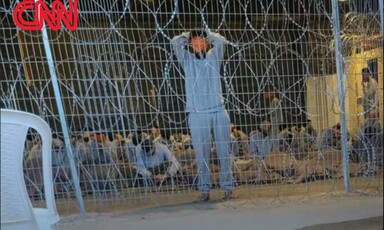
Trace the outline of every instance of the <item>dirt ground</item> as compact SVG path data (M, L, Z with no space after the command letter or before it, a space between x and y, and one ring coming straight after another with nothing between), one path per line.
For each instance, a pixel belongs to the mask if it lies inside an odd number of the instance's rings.
M94 199L85 197L85 203L87 212L86 216L79 216L75 201L63 200L58 206L62 218L58 226L62 230L136 229L164 229L168 230L175 229L191 230L196 229L216 229L225 230L241 229L280 230L301 229L310 230L333 229L382 229L383 204L382 179L351 181L353 190L349 194L345 193L343 182L338 180L330 181L321 181L298 184L250 185L240 185L236 190L239 198L231 201L225 201L221 199L223 192L219 189L214 189L212 193L212 201L205 203L195 203L198 191L194 190L188 191L166 191L155 193L150 192L145 195L136 191L125 191L124 198L108 197Z
M88 196L84 197L85 207L87 213L110 214L133 213L143 211L156 209L170 206L193 205L199 193L197 190L164 191L154 192L149 192L146 194L142 191L136 190L127 190L117 196L116 194L110 194L105 197L96 197ZM243 204L262 204L300 202L317 198L322 198L327 199L328 196L335 197L341 197L345 194L343 181L339 180L318 181L298 184L274 184L252 185L241 185L236 188L236 193L240 201L234 204L240 208ZM379 179L375 178L360 180L355 180L352 178L351 183L352 193L371 195L383 194L383 176ZM75 199L63 199L57 201L57 206L60 216L78 215L79 211ZM221 198L224 193L219 189L212 189L211 199L215 202L221 202Z
M306 227L298 229L296 230L327 230L331 229L340 230L363 230L361 229L368 230L382 230L383 228L383 216L380 216L376 217L357 220L347 221L335 223L326 224L322 224L311 226Z
M241 200L237 200L221 202L211 202L196 204L188 204L154 208L128 213L108 213L102 214L90 213L83 217L79 216L69 216L62 219L59 225L60 230L76 230L133 229L137 230L152 229L163 230L181 229L185 230L200 229L210 229L231 230L236 229L251 230L286 230L301 229L310 230L333 229L382 229L382 224L379 217L383 217L383 196L369 196L358 194L348 194L350 195L318 197L292 202L273 202L272 199L268 202L259 204L245 203Z

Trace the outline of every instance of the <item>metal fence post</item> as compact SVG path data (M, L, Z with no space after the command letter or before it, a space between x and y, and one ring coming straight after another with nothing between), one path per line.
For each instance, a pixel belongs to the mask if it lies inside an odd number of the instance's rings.
M347 129L346 125L345 108L345 96L344 83L344 79L343 72L344 74L343 63L342 46L340 33L340 29L339 6L339 0L332 0L332 9L333 29L333 33L335 41L335 52L336 64L338 83L338 89L340 109L341 113L340 114L341 138L342 144L342 149L343 171L343 175L345 190L347 193L350 192L350 184L349 167L348 144Z
M383 39L384 35L384 3L383 3L384 1L383 0L379 0L379 11L381 22L381 39Z
M54 62L49 43L47 31L45 25L44 25L42 29L42 37L44 45L45 52L47 57L47 61L51 78L52 84L54 91L55 98L57 105L60 121L64 138L65 147L69 160L71 172L76 194L76 198L80 209L80 214L85 214L85 209L80 186L79 179L73 156L71 143L70 142L70 137L68 132L68 128L65 116L64 115L65 113L57 78Z

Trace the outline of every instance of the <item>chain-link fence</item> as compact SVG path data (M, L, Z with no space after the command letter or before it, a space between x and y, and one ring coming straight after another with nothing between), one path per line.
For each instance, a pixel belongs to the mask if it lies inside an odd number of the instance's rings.
M19 1L4 1L0 5L1 86L0 107L26 111L37 114L48 122L54 134L52 153L55 191L60 212L67 213L90 211L103 212L118 208L128 209L193 202L201 192L211 191L211 199L221 199L221 187L228 190L234 189L240 198L246 202L267 199L299 199L317 194L345 191L382 194L383 134L383 24L382 0L354 0L230 1L126 0L78 1L78 29L71 31L62 26L57 32L48 28L34 31L19 29L14 22L14 10ZM40 142L32 129L27 138L25 150L25 176L29 194L37 205L45 198L41 191ZM192 48L174 43L180 34L202 28L206 32L210 50L205 54L190 52ZM22 13L25 21L32 21L39 15L32 10ZM185 41L192 45L192 40L186 34ZM66 6L75 0L65 0Z

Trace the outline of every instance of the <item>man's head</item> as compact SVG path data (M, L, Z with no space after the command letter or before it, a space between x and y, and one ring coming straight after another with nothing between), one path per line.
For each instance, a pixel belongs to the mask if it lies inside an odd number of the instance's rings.
M96 141L99 143L104 143L102 142L106 141L106 135L103 133L96 133L95 136Z
M233 124L231 124L231 133L237 132L237 127Z
M374 119L378 118L378 112L376 110L372 109L370 109L367 114L367 119Z
M148 138L142 141L141 146L142 148L145 153L145 154L149 155L153 155L154 153L154 144L152 138Z
M332 128L333 134L336 139L341 139L341 127L340 123L336 123Z
M269 91L265 92L264 96L267 101L272 100L275 96L276 95L274 91Z
M115 138L115 136L113 132L112 131L108 131L106 134L106 139L110 141L113 141Z
M132 144L136 146L140 144L141 143L143 138L142 139L143 135L141 130L139 130L137 131L136 132L132 134Z
M82 135L83 141L87 143L88 142L94 139L94 134L93 132L85 131Z
M237 128L234 124L231 124L231 131L232 135L236 138L239 138L240 136L240 135Z
M306 121L302 126L306 128L311 127L312 127L312 121L309 119L306 120Z
M57 138L53 138L52 141L52 148L56 150L60 149L64 147L64 142L61 140Z
M205 57L205 53L210 49L210 44L207 38L207 35L205 31L201 29L196 29L198 30L193 30L190 32L189 39L189 51L195 54L197 58L201 58L201 56Z
M150 133L151 137L155 138L159 136L160 134L160 130L158 126L157 125L153 125L153 126L150 131Z
M259 128L263 135L265 136L269 134L271 129L271 124L270 122L265 120L265 121L262 122L259 126Z
M362 71L362 81L365 82L369 82L369 79L371 75L371 73L369 69L370 68L363 68Z

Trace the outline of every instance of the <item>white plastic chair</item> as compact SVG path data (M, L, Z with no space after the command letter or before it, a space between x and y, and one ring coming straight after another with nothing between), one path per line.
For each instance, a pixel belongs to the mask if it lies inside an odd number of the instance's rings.
M51 147L52 137L51 130L47 123L36 115L20 111L1 109L1 204L1 229L7 230L24 229L32 230L37 229L51 229L52 225L59 221L59 216L57 212L56 207L53 190L52 170L51 161ZM41 135L42 145L43 176L44 182L44 191L47 208L33 208L26 189L23 171L23 154L25 143L26 135L29 128L33 128Z

